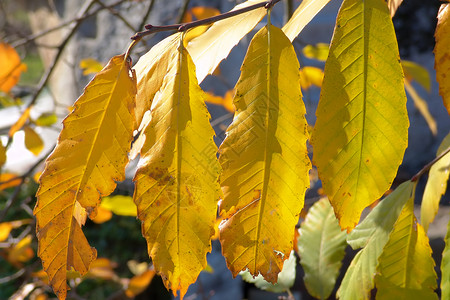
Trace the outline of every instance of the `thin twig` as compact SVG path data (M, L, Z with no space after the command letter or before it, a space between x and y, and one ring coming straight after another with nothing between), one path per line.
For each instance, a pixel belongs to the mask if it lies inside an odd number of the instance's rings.
M197 26L205 25L209 24L228 18L253 10L263 7L269 9L281 0L269 0L269 1L258 3L244 8L231 11L212 17L194 21L186 23L175 24L162 26L154 26L150 24L146 25L145 27L147 30L136 33L136 34L130 38L134 40L139 40L143 37L157 32L166 31L176 30L182 32Z
M450 152L450 147L449 147L442 152L434 159L429 163L423 167L420 171L411 178L411 181L414 182L416 181L433 166L436 162L442 158L447 154Z
M10 282L17 279L18 278L22 276L25 272L25 268L22 268L15 273L9 276L8 276L1 278L0 279L0 284L2 284Z
M110 7L106 6L103 2L99 0L95 0L99 5L106 9L112 14L118 18L133 32L137 31L136 30L120 13L112 7ZM140 27L137 28L140 29Z
M146 12L144 15L140 24L138 27L139 30L144 27L145 24L147 19L149 16L153 8L155 1L156 0L151 0Z
M121 0L109 5L104 7L100 7L90 13L81 16L77 16L76 18L69 20L65 21L54 27L47 29L35 34L30 35L15 42L11 43L12 47L17 48L15 47L21 46L34 40L55 31L63 28L75 22L79 22L85 20L85 19L97 14L99 11L117 6L128 0Z

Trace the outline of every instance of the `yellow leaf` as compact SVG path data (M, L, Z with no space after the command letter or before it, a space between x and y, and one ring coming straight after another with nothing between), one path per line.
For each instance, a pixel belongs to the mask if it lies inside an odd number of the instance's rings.
M390 14L392 18L395 14L398 8L401 4L404 1L402 0L387 0L388 6L390 13Z
M1 141L0 139L0 169L5 163L7 158L6 153L6 147L4 147L2 142Z
M43 113L38 119L34 120L34 123L38 126L50 126L54 124L58 121L57 117L55 113Z
M87 76L85 75L93 74L97 73L103 69L103 65L99 62L96 60L92 58L85 58L80 61L79 66L83 71L83 75Z
M4 223L0 223L0 242L1 242L7 239L10 233L13 228L12 224L9 222L2 222Z
M450 35L450 3L446 3L441 5L438 14L438 21L435 34L436 42L434 51L435 57L435 61L436 77L439 84L439 92L443 99L444 105L449 113L450 115L450 59L449 55Z
M63 122L64 127L60 134L56 148L46 162L45 169L40 178L40 186L37 193L37 203L34 211L37 221L36 229L39 242L38 254L43 263L44 270L48 273L51 284L59 299L65 299L67 290L66 271L73 270L83 275L87 272L90 264L96 257L96 250L90 247L81 229L88 215L93 219L96 214L96 208L100 201L100 197L110 194L115 188L116 182L124 179L125 167L128 161L127 155L132 139L132 133L135 128L133 106L136 89L136 83L125 55L120 55L112 58L106 67L94 77L75 104L75 109Z
M136 205L133 201L131 196L117 195L109 197L104 197L101 202L100 207L101 207L110 211L117 215L128 216L137 216L137 210Z
M233 103L234 90L230 90L226 92L226 93L223 97L214 95L213 93L208 92L205 101L214 104L221 105L227 110L230 112L234 112L235 110Z
M117 264L113 262L106 258L97 258L96 260L91 263L89 271L86 276L89 277L99 278L105 280L110 280L117 279L118 277L113 270L117 265Z
M142 231L147 241L149 254L152 258L156 271L162 276L165 286L173 291L176 296L178 289L182 299L190 284L194 282L199 274L206 266L206 253L211 250L210 240L214 233L217 201L220 196L220 187L218 183L220 168L216 158L217 149L213 141L214 132L209 123L210 116L204 103L205 95L198 85L195 75L195 67L180 38L177 51L173 53L162 88L155 97L152 107L150 124L143 130L148 139L142 148L143 158L136 173L134 200L138 208L138 218L143 221Z
M0 91L7 93L16 85L20 78L22 72L26 71L26 65L22 63L18 54L15 49L8 44L4 43L0 43Z
M222 20L216 22L203 34L189 41L187 48L197 68L196 74L199 84L208 74L212 74L221 61L226 58L233 47L249 32L253 29L266 14L266 9L263 7ZM263 0L249 0L234 7L232 11L238 9L266 1Z
M30 115L31 107L29 107L25 109L25 110L19 118L17 122L13 125L11 127L9 131L9 137L11 137L19 130L23 127L28 120Z
M140 57L140 58L134 67L136 73L137 83L136 105L135 114L137 125L141 124L144 113L150 109L154 97L157 91L161 88L168 69L169 64L172 58L173 53L177 51L180 34L179 32L168 37L153 47L144 55Z
M35 131L34 129L28 126L24 126L25 138L25 147L36 156L42 151L44 147L44 143L41 138Z
M409 81L414 80L416 81L429 92L430 92L431 88L431 82L430 75L427 69L420 65L414 62L405 60L402 60L401 63L405 76L405 78Z
M314 85L321 88L324 74L322 69L315 67L307 66L300 69L300 83L301 87L305 90L309 89L312 85Z
M384 247L383 251L378 260L377 273L375 280L377 289L376 299L390 299L394 300L401 299L416 300L429 299L438 299L434 291L437 287L437 278L434 268L435 264L431 255L432 251L428 239L423 228L417 221L414 215L414 200L411 198L404 207L390 234L388 242Z
M105 208L100 205L97 209L97 213L95 217L92 220L93 222L97 224L101 224L108 221L112 218L112 212L108 209Z
M8 256L7 258L10 263L17 267L19 267L24 263L28 261L34 257L34 252L31 247L31 243L32 239L31 235L28 235L12 247L13 248L8 250Z
M311 142L314 149L313 160L318 170L324 189L330 200L343 229L352 230L359 221L362 210L379 198L389 189L400 165L407 143L409 121L407 115L403 76L394 29L385 0L344 0L338 15L329 55L325 67L325 74L319 103L316 113L317 119L313 132Z
M442 253L442 257L440 269L441 269L441 290L442 300L449 300L450 298L450 222L448 222L447 227L447 232L444 240L445 242L445 247Z
M22 181L20 177L16 174L10 173L1 173L0 176L0 191L5 189L7 188L14 187L22 183Z
M39 183L39 179L42 173L42 171L40 171L36 172L33 176L33 180L37 183Z
M428 108L427 102L422 98L419 95L413 86L405 79L404 82L405 88L407 92L411 97L416 107L422 115L427 123L428 126L432 134L435 136L437 135L437 124L434 118L431 114Z
M430 169L428 179L425 188L421 208L421 224L427 233L429 225L433 221L438 211L441 198L445 193L447 189L447 182L449 178L450 166L450 153L447 154L434 164ZM437 151L437 157L450 146L450 132L444 139Z
M302 0L301 4L298 7L288 22L284 25L282 29L291 42L297 37L304 28L314 17L330 0Z
M325 43L319 43L315 45L309 45L305 46L302 50L303 55L308 58L317 60L322 61L326 61L329 54L329 49L330 45Z
M278 274L293 248L294 232L303 203L305 190L309 185L308 173L311 167L307 154L306 141L308 137L304 106L299 83L299 64L292 44L279 28L269 25L260 30L251 41L246 57L241 68L241 75L236 86L235 104L236 110L233 122L228 128L226 138L220 147L220 161L223 168L221 182L224 198L220 208L224 220L220 226L220 238L228 267L234 276L247 268L252 275L256 276L260 273L269 282L276 282Z
M130 281L126 290L125 293L127 297L132 298L143 292L151 282L153 278L155 275L155 271L153 270L148 270L143 273L139 275L134 276Z

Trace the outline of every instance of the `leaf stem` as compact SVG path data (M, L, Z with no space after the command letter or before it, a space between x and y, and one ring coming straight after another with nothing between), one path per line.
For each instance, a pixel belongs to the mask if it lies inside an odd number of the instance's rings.
M429 163L423 167L420 171L411 178L411 181L414 182L416 181L425 173L439 160L447 154L450 153L450 147L448 147L442 152L434 159Z
M182 32L187 30L198 26L210 24L221 20L235 16L249 11L264 7L267 9L273 8L272 7L281 0L269 0L264 2L259 3L240 9L234 10L212 17L185 23L176 24L160 26L154 26L150 24L145 25L146 30L144 31L138 32L130 38L134 40L139 40L143 37L157 32L166 31L176 30Z

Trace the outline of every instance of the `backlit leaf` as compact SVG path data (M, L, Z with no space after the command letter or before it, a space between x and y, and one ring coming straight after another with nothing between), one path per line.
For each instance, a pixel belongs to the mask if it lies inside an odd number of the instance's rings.
M220 238L228 267L234 276L248 268L253 277L261 273L267 281L274 283L283 265L283 261L288 258L293 247L294 232L303 203L305 190L309 185L310 162L307 155L306 142L308 136L305 110L299 84L299 66L293 46L281 30L269 25L260 30L251 41L246 57L241 68L241 75L236 86L235 104L236 110L233 122L228 128L226 138L220 147L220 161L224 170L221 176L221 182L224 198L221 207L221 213L224 220L220 226Z
M298 252L301 264L305 273L304 280L308 292L314 297L320 299L327 299L333 290L345 253L346 244L346 233L340 229L339 225L332 208L327 198L323 198L314 204L309 210L305 220L301 225L300 230L300 235L298 243Z
M392 18L395 14L398 8L401 4L404 1L402 0L387 0L388 6L390 13L390 14Z
M1 141L0 139L0 169L5 163L7 158L6 153L6 147L4 147L2 142Z
M449 178L450 166L450 153L448 153L433 165L430 169L428 179L425 188L421 205L421 224L427 233L429 225L433 221L438 211L441 198L445 193L447 189L447 182ZM450 146L450 132L444 139L437 151L437 157Z
M432 90L431 89L431 80L430 75L427 69L424 67L414 62L406 60L402 60L401 63L405 76L405 78L409 81L413 80L417 81L420 85L428 91Z
M4 223L0 223L0 242L2 242L7 239L10 233L13 228L12 224L9 222L2 222Z
M137 216L137 210L136 205L133 200L131 196L115 195L116 196L104 197L102 200L100 207L104 208L111 211L116 215L129 216Z
M7 93L16 85L20 78L20 74L27 70L26 65L22 63L18 54L15 49L8 44L4 43L0 43L0 91Z
M406 97L404 89L402 69L400 64L397 43L391 18L384 0L344 0L338 15L329 55L325 67L325 75L320 100L316 113L317 119L313 132L311 141L314 149L313 160L318 170L324 189L330 200L342 229L352 230L359 220L362 210L379 198L389 189L400 165L407 143L409 121L406 108Z
M21 179L17 174L9 173L1 173L0 176L0 191L5 189L8 188L14 187L20 184L21 184L22 180Z
M137 83L124 54L112 58L106 67L94 77L75 104L75 109L63 122L64 126L55 149L46 162L45 169L40 178L40 185L37 195L38 200L34 211L37 221L37 235L39 242L38 254L42 261L44 269L48 274L52 286L59 299L64 299L67 291L66 271L73 270L83 275L87 272L90 264L96 257L96 250L90 247L81 229L85 222L87 215L94 219L101 196L109 195L115 189L116 181L124 180L125 168L128 161L127 155L132 141L132 133L135 128L133 109Z
M376 273L376 268L378 264L378 259L382 252L385 245L389 239L389 235L403 207L408 200L414 197L415 184L411 181L407 181L398 186L395 190L380 202L369 214L351 233L347 235L347 243L354 249L363 248L355 256L346 272L340 287L337 293L338 298L345 300L366 299L370 299L370 292L374 286L374 277Z
M375 280L377 289L376 299L390 299L394 300L401 299L415 299L419 300L426 299L438 299L434 291L437 287L437 278L434 268L435 264L431 254L432 250L429 244L428 238L423 228L417 221L414 215L414 200L412 198L408 200L401 213L378 260L377 273Z
M276 293L282 293L292 288L294 284L296 276L296 257L292 251L288 259L284 260L282 271L278 275L277 279L277 283L273 284L264 280L263 276L260 274L254 278L248 271L243 271L239 273L243 280L247 282L252 283L260 289L265 290Z
M414 87L405 79L404 84L405 84L405 88L407 92L411 97L413 100L415 106L422 115L427 123L428 126L432 134L435 136L437 135L437 124L434 118L429 111L427 102L421 97L419 95Z
M85 58L80 61L79 66L83 71L83 75L95 74L103 69L103 65L99 62L96 60L92 58Z
M137 84L136 106L135 111L137 126L141 123L144 113L150 109L154 96L161 87L169 66L173 53L176 52L179 43L180 33L176 33L163 40L153 47L144 55L140 57L140 58L134 67L136 74Z
M45 113L41 115L37 118L37 119L33 121L37 126L50 126L54 124L58 121L58 119L55 113Z
M450 59L449 55L450 33L450 3L441 4L438 14L438 21L435 34L436 42L434 52L435 56L435 60L436 78L439 84L439 92L443 99L444 105L449 113L450 115Z
M322 61L326 61L327 58L329 53L329 49L330 45L325 43L319 43L315 45L309 45L305 46L302 50L303 55L308 58L317 60Z
M320 87L322 86L323 78L324 74L322 69L315 67L309 66L307 66L300 69L300 84L302 88L302 89L306 90L310 88L313 85Z
M111 211L105 208L104 209L101 205L97 207L97 211L95 217L93 218L92 219L93 222L97 224L101 224L106 222L110 220L111 219L113 214L112 213Z
M188 42L187 48L197 68L196 73L200 84L208 74L212 74L221 61L226 58L233 47L249 32L253 29L266 14L266 9L262 7L216 22L204 33ZM249 0L236 6L233 10L239 9L265 1L263 0Z
M31 107L29 107L25 109L25 110L21 115L16 123L11 126L9 132L9 137L11 137L18 131L23 127L28 120L30 116Z
M211 250L211 238L214 234L217 202L220 196L220 187L218 181L220 169L216 156L217 149L213 141L214 132L209 123L210 116L204 103L205 95L198 85L193 62L179 38L178 45L172 55L161 90L156 94L151 111L152 117L150 122L143 132L146 136L146 142L142 148L143 158L136 173L134 200L138 208L138 216L142 222L142 232L147 241L149 254L157 272L163 279L165 286L173 291L175 296L179 290L182 299L190 284L196 281L199 274L206 266L206 253Z
M148 270L143 273L135 276L131 278L127 288L125 291L126 296L130 298L132 298L143 292L151 282L156 273L155 274L155 270Z
M233 103L234 90L228 90L223 97L215 95L212 93L208 92L207 95L206 102L214 104L221 105L227 110L230 112L234 112L235 110Z
M441 269L441 294L442 300L450 300L450 220L447 226L447 232L445 238L445 247L442 254Z
M288 22L284 25L282 29L291 42L297 37L304 28L314 17L330 0L302 0L301 4L298 7L294 12L294 13Z
M44 143L41 137L37 134L35 130L29 126L25 126L24 128L25 138L25 147L36 156L40 154L44 147Z

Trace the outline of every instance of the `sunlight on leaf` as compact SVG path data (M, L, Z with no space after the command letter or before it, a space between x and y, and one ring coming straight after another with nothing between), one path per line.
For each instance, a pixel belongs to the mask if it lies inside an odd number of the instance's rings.
M25 109L25 110L21 115L16 123L11 126L9 132L9 137L11 137L18 131L23 127L28 120L30 116L31 107L29 107Z
M414 80L418 83L429 92L431 91L431 80L430 75L427 69L420 65L414 62L405 60L402 60L401 63L405 76L405 78L409 81Z
M402 4L403 0L387 0L388 6L390 13L390 14L392 18L395 14L399 6Z
M297 37L304 28L320 11L330 0L302 0L301 4L298 7L294 12L292 16L282 29L291 42Z
M10 233L13 228L12 224L9 222L2 222L4 223L0 223L0 242L1 242L5 241L8 237Z
M442 96L444 105L450 115L450 59L449 55L450 35L450 3L441 4L438 14L438 21L435 34L436 42L434 52L435 56L435 60L436 78L439 84L439 94Z
M97 224L101 224L106 222L110 220L111 219L113 214L112 214L111 210L105 208L100 205L100 206L97 207L97 213L93 219L92 217L92 221Z
M450 168L450 153L448 153L433 165L430 169L427 182L425 188L421 205L421 223L426 233L430 224L434 219L438 211L441 198L445 193L447 189L447 182L449 178ZM436 155L437 156L450 147L450 132L444 139L438 149Z
M1 173L0 176L0 191L5 189L18 186L22 182L20 178L19 178L17 174L9 173Z
M441 292L442 300L450 300L450 220L447 226L447 232L445 238L445 247L442 254L442 259L440 268L441 270Z
M263 7L241 14L222 20L216 22L203 34L189 41L187 48L196 66L196 72L198 81L200 84L208 74L212 74L221 61L226 58L233 47L249 32L253 29L266 14L266 9ZM242 8L262 2L265 0L249 0L236 6L233 10Z
M405 79L404 84L405 84L405 88L407 92L411 97L412 98L415 105L415 106L422 115L427 123L428 126L433 136L436 136L438 132L437 124L436 121L429 111L427 102L421 97L419 95L413 86Z
M117 215L128 216L137 216L137 209L132 197L130 196L118 195L113 196L105 197L101 201L100 207L101 207L110 211Z
M235 108L233 104L233 98L235 93L234 90L228 90L223 97L215 95L214 94L210 92L206 93L207 94L207 98L205 100L206 102L218 105L222 105L224 108L230 112L234 112Z
M352 230L359 221L362 210L381 197L390 187L402 160L407 144L409 123L406 106L406 98L396 38L390 15L384 0L344 0L338 15L334 34L325 68L325 74L319 103L316 112L317 120L310 140L314 149L313 160L318 170L325 192L328 196L343 229Z
M302 88L302 89L307 90L313 85L319 87L323 86L322 85L324 74L322 69L315 67L307 66L300 69L300 84Z
M12 87L16 85L20 78L21 73L27 70L26 65L22 63L18 54L15 49L8 44L4 43L0 43L0 91L7 93L9 93Z
M414 199L411 197L405 205L397 220L386 244L378 260L377 273L375 280L377 290L376 299L385 300L409 299L413 300L432 299L438 299L434 291L437 287L437 278L434 268L435 264L431 255L432 251L428 239L423 228L417 221L414 215Z
M217 202L220 196L220 187L218 181L220 169L216 156L217 148L213 141L214 132L209 123L210 116L204 103L205 95L199 86L195 74L195 66L179 37L175 52L171 56L161 90L156 95L152 105L151 120L142 133L146 135L146 140L142 150L143 155L134 179L135 183L134 200L138 209L138 216L142 223L142 232L147 241L149 255L152 259L156 272L161 276L166 287L171 290L175 296L180 290L180 299L184 296L190 284L196 281L199 274L206 266L206 253L211 251L211 238L214 233L214 224L216 217Z
M103 65L101 63L96 60L92 58L85 58L80 61L79 66L83 71L83 75L85 76L90 74L94 74L97 73L103 69Z
M288 258L293 248L294 232L303 203L305 191L309 184L308 173L311 167L307 154L306 141L308 137L307 126L299 81L299 65L294 48L289 40L279 28L267 24L252 39L241 69L241 75L236 85L236 95L234 99L236 110L233 122L228 128L225 139L219 149L219 160L224 170L221 176L221 183L224 196L221 206L221 215L224 219L220 226L220 237L222 248L228 267L234 276L247 268L252 275L257 276L260 272L267 281L274 283L283 265L283 261Z
M355 256L346 272L338 291L337 295L339 299L346 300L362 299L366 300L370 299L370 292L374 286L374 277L376 273L376 268L378 264L378 259L382 252L385 245L389 239L389 235L403 207L407 201L414 198L415 183L408 181L398 186L395 190L378 204L368 215L351 233L347 235L347 243L355 250L359 248L363 248Z
M317 60L322 61L326 61L328 57L329 53L329 49L330 45L325 43L319 43L315 45L309 45L305 46L302 50L303 55L308 58Z
M42 139L39 134L37 134L35 130L29 126L24 126L25 140L25 147L36 156L40 154L44 147L44 143Z
M0 139L0 170L1 168L5 163L7 159L6 152L6 147L4 147L2 142L1 141Z
M76 102L74 110L63 122L64 127L60 134L56 148L47 160L45 169L40 178L40 186L37 193L37 202L34 212L37 222L36 228L39 245L38 254L49 277L52 286L59 299L64 299L67 292L67 271L73 270L83 276L87 272L90 264L96 257L96 250L90 246L81 228L84 224L88 215L93 219L96 214L96 208L102 196L108 195L116 188L116 181L125 180L125 167L128 162L127 153L131 144L133 131L136 127L134 120L134 99L136 91L136 81L124 54L112 58L104 69L96 75Z
M346 232L342 231L335 216L332 208L327 198L323 198L312 206L309 210L305 220L301 225L300 230L300 235L298 243L298 252L301 264L305 273L304 278L305 285L309 293L314 297L318 299L327 299L333 290L345 254L346 242Z

